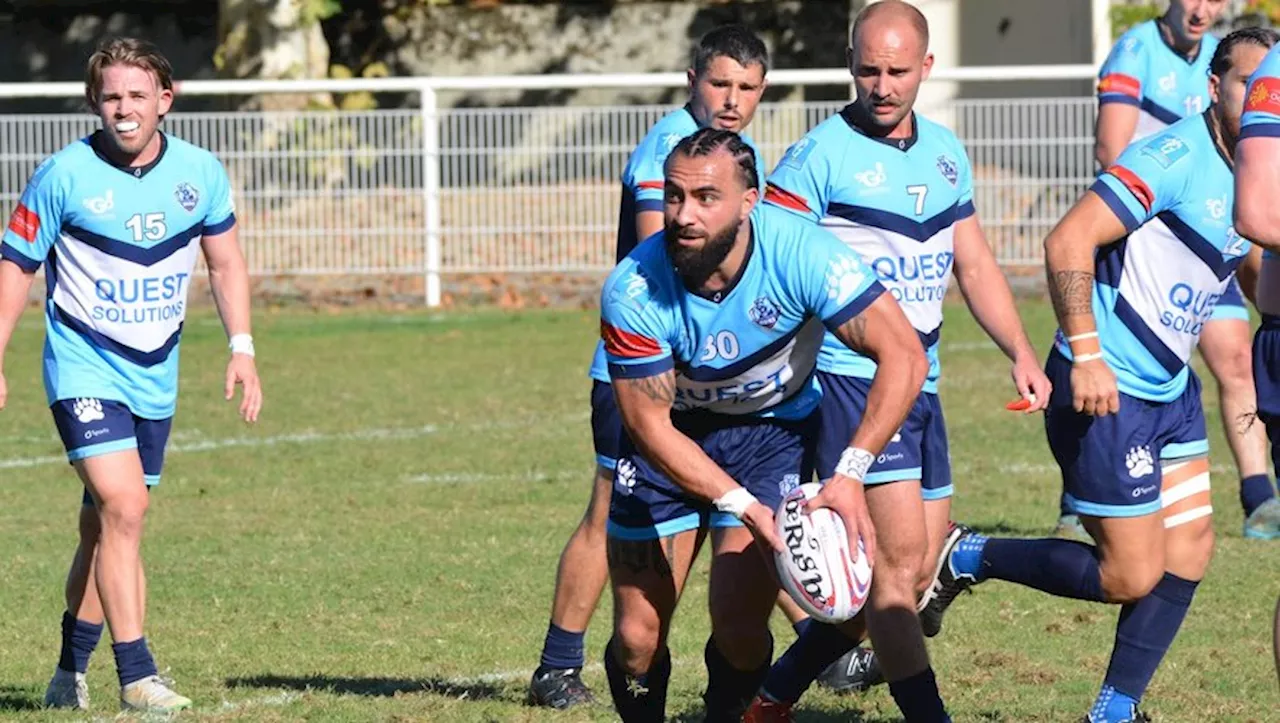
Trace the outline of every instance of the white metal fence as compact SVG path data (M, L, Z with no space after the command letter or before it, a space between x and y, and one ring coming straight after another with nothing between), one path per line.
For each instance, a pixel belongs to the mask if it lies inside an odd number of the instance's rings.
M425 274L428 304L438 304L441 273L606 271L613 263L620 175L632 148L669 106L518 108L435 110L434 91L417 79L393 79L421 92L422 109L294 113L174 113L165 120L166 131L213 150L225 164L233 181L244 248L254 275ZM975 174L975 204L1000 261L1009 265L1039 264L1042 237L1092 179L1093 100L1082 98L955 101L953 128L967 146ZM0 116L0 211L7 217L34 166L45 156L95 128L93 116L65 115ZM844 104L842 103L762 104L750 129L770 167L793 141ZM73 83L20 88L0 85L0 95L64 95L80 88ZM614 75L608 84L679 85L683 77ZM800 81L848 80L846 71L793 71ZM525 86L562 87L552 76L520 79ZM1090 69L1073 66L1042 77L1078 77ZM298 83L267 83L269 90L299 90ZM263 92L263 83L242 83L239 92ZM493 83L492 78L472 78L466 85ZM1022 68L998 77L1038 72ZM430 79L436 87L447 87L448 79ZM583 75L569 81L585 85Z

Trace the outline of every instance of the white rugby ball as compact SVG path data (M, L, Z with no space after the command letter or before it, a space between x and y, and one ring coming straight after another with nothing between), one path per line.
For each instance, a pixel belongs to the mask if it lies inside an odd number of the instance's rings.
M858 540L856 555L852 552L845 526L839 516L831 509L820 509L808 514L802 513L802 504L819 493L821 486L817 483L805 483L784 497L775 516L776 531L786 551L775 554L777 571L782 586L803 610L814 619L829 623L845 622L855 616L865 604L871 586L872 570L867 561L862 540Z

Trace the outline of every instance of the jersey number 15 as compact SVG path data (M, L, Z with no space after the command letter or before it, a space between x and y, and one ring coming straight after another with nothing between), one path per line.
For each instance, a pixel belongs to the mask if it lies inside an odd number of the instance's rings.
M147 214L135 214L125 222L126 227L132 232L133 240L137 242L149 241L153 242L162 240L167 236L167 229L163 213L149 213Z

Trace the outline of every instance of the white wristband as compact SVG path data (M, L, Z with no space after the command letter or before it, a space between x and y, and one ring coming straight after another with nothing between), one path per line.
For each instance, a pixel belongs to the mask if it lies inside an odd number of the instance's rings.
M869 469L875 458L870 452L860 448L848 447L843 451L836 467L835 472L840 475L864 481Z
M1069 343L1073 343L1077 341L1081 341L1093 338L1097 338L1100 334L1096 331L1092 331L1066 337L1066 341Z
M750 506L758 502L757 498L746 488L740 486L734 488L712 502L717 511L733 515L740 520Z
M231 352L242 354L252 357L255 355L255 351L252 336L248 334L237 334L230 337L229 347Z
M1086 354L1074 356L1072 363L1078 363L1102 359L1103 357L1102 353L1089 353L1091 354Z

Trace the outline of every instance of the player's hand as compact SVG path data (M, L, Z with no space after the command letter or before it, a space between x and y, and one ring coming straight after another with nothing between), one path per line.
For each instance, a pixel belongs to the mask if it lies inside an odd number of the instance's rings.
M1073 406L1076 411L1092 416L1104 416L1119 412L1119 394L1115 375L1103 359L1093 359L1088 361L1073 363L1070 375L1073 397Z
M863 482L855 478L837 474L823 487L820 493L808 501L803 508L803 513L808 514L815 510L825 508L833 510L841 519L846 529L846 533L852 548L856 548L858 536L862 538L869 565L874 566L876 547L876 532L867 507Z
M236 384L242 384L243 390L239 413L246 422L256 422L263 403L263 395L254 357L245 354L233 353L227 367L225 385L225 399L229 401L233 398Z
M763 552L783 553L785 549L777 533L773 512L766 506L757 501L751 504L742 515L741 520L752 534Z
M1020 354L1014 362L1011 372L1012 378L1019 395L1030 403L1022 412L1028 414L1044 410L1047 407L1052 389L1052 385L1032 353Z

